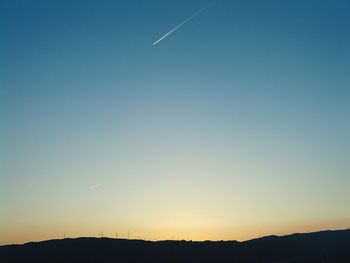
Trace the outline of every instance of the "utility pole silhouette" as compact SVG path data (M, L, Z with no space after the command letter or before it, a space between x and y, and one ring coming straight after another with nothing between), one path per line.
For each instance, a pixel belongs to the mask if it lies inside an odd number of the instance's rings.
M128 238L129 240L130 236L129 230L127 234L127 240Z

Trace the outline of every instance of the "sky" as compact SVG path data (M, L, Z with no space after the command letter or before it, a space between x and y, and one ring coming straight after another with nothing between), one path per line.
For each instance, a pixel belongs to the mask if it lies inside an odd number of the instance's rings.
M106 0L102 1L92 0L3 0L0 7L0 244L18 243L55 238L86 236L113 236L148 239L245 240L265 235L335 229L350 228L350 26L350 2L346 0L243 0L218 0L157 44L152 44L211 1L207 0Z

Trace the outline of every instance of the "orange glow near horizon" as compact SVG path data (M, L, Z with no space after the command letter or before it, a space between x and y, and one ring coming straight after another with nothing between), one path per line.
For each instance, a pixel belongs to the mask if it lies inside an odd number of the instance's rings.
M98 237L102 232L104 237L115 238L118 234L118 238L127 239L129 234L129 239L140 239L153 241L166 240L186 240L201 241L210 240L214 241L221 240L234 240L243 241L270 235L286 235L294 233L313 232L326 230L349 229L348 221L340 221L331 223L327 222L311 224L298 224L287 226L280 225L272 226L248 226L233 228L191 228L180 227L168 228L130 228L130 229L119 227L99 227L93 226L89 227L75 226L56 226L51 227L37 226L29 226L21 228L6 229L1 230L0 245L13 244L19 244L34 241L40 241L54 239L88 237Z

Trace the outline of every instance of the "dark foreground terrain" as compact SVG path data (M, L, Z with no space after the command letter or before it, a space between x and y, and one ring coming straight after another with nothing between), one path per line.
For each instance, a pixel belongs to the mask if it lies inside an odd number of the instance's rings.
M0 262L75 262L125 262L129 263L140 262L164 263L209 262L219 263L224 262L249 262L253 263L258 262L284 263L299 262L312 263L316 262L345 263L350 263L350 230L340 230L336 231L326 231L303 234L296 234L285 236L270 236L243 242L231 241L212 242L168 241L153 242L149 241L102 238L82 238L44 241L27 243L22 245L12 245L0 246Z

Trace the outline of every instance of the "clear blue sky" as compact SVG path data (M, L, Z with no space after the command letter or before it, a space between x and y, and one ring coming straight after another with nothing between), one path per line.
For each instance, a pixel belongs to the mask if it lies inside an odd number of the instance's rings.
M194 239L245 239L265 234L310 231L325 228L344 228L350 226L350 117L350 3L346 0L270 1L247 0L235 1L219 0L154 47L153 42L211 1L195 0L52 1L6 0L0 2L0 163L0 243L19 242L59 237L65 233L73 236L132 231L145 238L168 238L172 235Z

